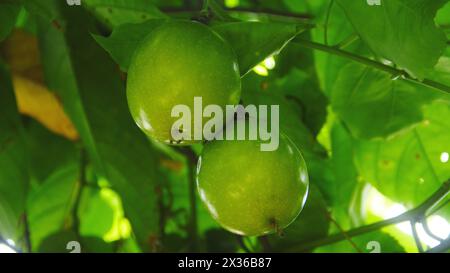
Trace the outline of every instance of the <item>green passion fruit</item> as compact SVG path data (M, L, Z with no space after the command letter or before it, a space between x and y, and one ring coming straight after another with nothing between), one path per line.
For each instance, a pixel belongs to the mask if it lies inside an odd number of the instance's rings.
M305 203L308 191L309 183L306 164L299 150L287 136L280 134L279 145L278 149L274 151L260 151L261 142L248 140L214 141L206 144L197 165L197 183L199 195L213 218L226 229L237 234L249 236L258 236L281 231L294 221L301 211Z
M240 101L241 83L239 69L236 55L230 45L210 28L198 22L174 20L167 22L153 30L140 44L133 56L128 70L127 87L127 98L131 114L139 128L149 136L157 141L172 144L192 144L196 141L183 141L175 142L172 136L172 125L178 118L171 115L173 107L177 105L185 105L192 109L194 104L194 97L201 97L204 105L218 105L224 109L226 105L235 105ZM191 132L192 136L195 129L192 121Z

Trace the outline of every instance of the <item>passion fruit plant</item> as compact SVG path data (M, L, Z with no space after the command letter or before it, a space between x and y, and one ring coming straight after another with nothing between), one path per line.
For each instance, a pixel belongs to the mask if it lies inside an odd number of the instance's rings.
M2 0L0 7L0 246L20 252L180 252L447 252L450 246L450 207L448 203L450 187L450 49L450 5L448 0L310 0L226 1L158 0L84 0L78 1ZM186 105L192 108L195 96L222 109L227 105L279 105L279 148L270 152L260 150L260 140L174 141L170 132L175 119L170 115L174 105Z

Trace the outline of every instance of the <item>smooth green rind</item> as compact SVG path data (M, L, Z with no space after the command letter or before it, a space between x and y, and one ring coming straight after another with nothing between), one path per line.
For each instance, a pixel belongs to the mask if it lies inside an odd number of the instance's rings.
M280 231L294 221L301 211L306 200L309 184L305 161L297 148L286 136L280 135L280 144L278 150L271 152L260 152L260 141L245 140L241 141L216 141L206 144L202 155L199 159L197 170L197 183L200 196L213 218L229 231L242 235L251 236L257 236Z
M136 123L144 132L155 140L169 144L173 142L171 131L173 123L180 118L171 117L172 108L177 105L187 105L191 110L193 121L194 105L194 97L201 97L204 105L216 104L223 108L227 105L236 105L240 100L241 85L238 64L235 54L227 42L207 27L199 23L187 21L171 21L160 26L141 42L133 57L128 71L127 92L128 103L132 115ZM194 126L191 126L191 134L193 139Z

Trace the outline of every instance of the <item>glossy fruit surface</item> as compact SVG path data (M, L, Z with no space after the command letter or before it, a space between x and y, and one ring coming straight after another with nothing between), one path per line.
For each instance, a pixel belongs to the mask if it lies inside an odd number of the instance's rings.
M142 42L134 54L128 73L127 86L127 97L130 110L133 117L138 126L148 135L157 141L174 144L171 131L173 123L179 118L170 116L174 105L187 105L191 110L193 121L194 113L194 97L201 97L203 101L203 106L214 104L223 107L228 104L233 105L239 103L241 88L240 75L236 56L229 44L217 34L205 25L196 22L186 21L169 21L151 32ZM192 121L191 134L193 136L194 126Z
M223 227L230 231L241 235L258 236L279 231L288 226L300 213L306 200L309 185L306 164L300 152L292 142L285 135L280 135L280 141L278 149L272 152L260 151L260 141L215 141L206 144L197 166L197 185L200 196L213 218L217 220Z

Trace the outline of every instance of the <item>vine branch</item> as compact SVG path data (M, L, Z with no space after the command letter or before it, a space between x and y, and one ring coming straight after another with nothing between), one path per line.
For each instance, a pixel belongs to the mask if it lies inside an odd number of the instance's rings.
M291 41L305 47L321 51L355 61L365 65L391 74L393 78L398 78L417 84L450 94L450 87L444 84L428 79L419 80L412 77L405 71L395 68L356 54L343 50L339 47L327 45L327 35L325 30L325 44L316 43L316 42L299 39ZM310 16L294 14L280 14L278 13L261 11L257 12L238 8L234 9L225 9L223 8L213 0L205 0L203 9L200 13L204 12L206 7L221 18L230 21L237 21L227 14L231 13L242 14L249 13L267 17L275 20L291 20L293 19L302 21L305 24L309 24L307 19L311 19ZM179 13L198 14L200 11L169 9L162 9L163 12L170 13Z
M416 221L424 217L429 209L446 197L450 192L450 179L449 181L444 182L440 188L420 205L417 207L395 217L360 227L347 231L345 235L342 233L335 234L324 238L309 242L287 249L287 252L305 252L321 246L332 244L344 240L348 237L352 237L378 230L387 226L407 221Z
M300 39L296 39L292 41L292 42L308 48L317 50L341 57L346 58L365 65L391 74L393 78L398 78L421 85L443 92L450 94L450 87L441 83L428 79L424 79L423 81L413 78L406 72L370 59L365 57L363 57L347 51L345 51L337 47L329 46L311 41Z
M426 251L428 253L440 253L445 252L450 249L450 236L439 245L431 249Z
M413 220L410 222L412 233L414 240L419 252L422 253L424 252L422 244L419 236L417 230L416 224L417 222Z

